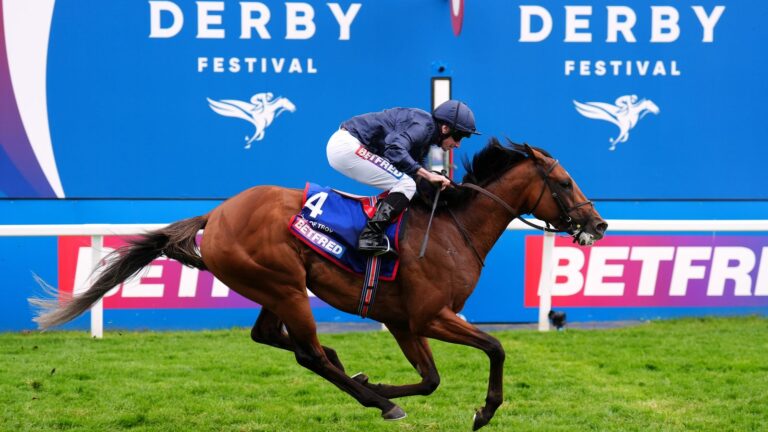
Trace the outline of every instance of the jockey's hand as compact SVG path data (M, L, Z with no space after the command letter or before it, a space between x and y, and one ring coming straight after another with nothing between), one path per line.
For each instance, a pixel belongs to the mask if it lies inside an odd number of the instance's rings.
M417 173L417 174L424 178L431 183L439 185L441 190L445 190L451 183L449 179L444 176L427 170L421 167Z

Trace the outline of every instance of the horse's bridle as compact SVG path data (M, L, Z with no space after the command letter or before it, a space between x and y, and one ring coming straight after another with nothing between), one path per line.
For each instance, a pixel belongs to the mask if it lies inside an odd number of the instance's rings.
M559 160L555 160L546 171L538 164L535 164L538 172L539 172L544 182L542 189L534 205L527 213L532 214L540 203L546 189L549 189L552 197L560 211L560 221L568 225L572 231L579 228L578 226L574 227L573 219L570 215L570 213L579 208L588 205L593 205L593 203L589 200L574 205L569 208L566 206L561 197L555 190L549 177L551 173L559 164ZM546 230L552 232L560 232L557 230L550 230L530 224L528 224L539 229Z
M532 214L539 205L547 188L551 191L551 195L559 209L560 213L559 217L563 223L568 225L572 232L581 227L575 225L570 213L579 208L588 205L594 205L590 200L576 204L568 208L553 186L549 176L560 162L556 160L545 170L534 160L535 165L543 180L542 188L536 201L532 208L526 212L517 214L519 213L500 198L487 190L477 185L470 183L465 183L457 184L452 182L453 186L472 189L486 196L499 204L509 212L513 217L518 219L527 225L539 230L549 232L561 232L561 230L549 228L550 223L546 222L546 227L539 226L528 221L521 217L524 214Z
M450 180L452 186L458 188L468 188L480 193L494 201L509 212L513 217L518 219L522 222L531 227L539 230L554 233L561 232L561 230L554 228L550 228L550 223L545 221L546 227L539 226L528 221L521 216L524 214L532 214L540 203L547 188L551 191L551 195L559 209L560 213L560 219L563 223L568 224L569 229L572 234L576 235L582 229L579 225L574 223L570 213L579 208L588 205L594 205L590 200L567 207L560 196L555 190L550 180L549 176L559 163L556 159L545 171L534 159L534 163L543 180L542 189L533 207L528 211L524 213L519 213L503 200L486 189L473 183L456 183L452 180ZM469 234L449 207L448 212L456 225L465 241L471 248L479 262L484 268L484 261L472 242ZM426 246L426 236L425 243L422 247L422 257L423 251ZM439 172L435 171L437 173L444 174Z

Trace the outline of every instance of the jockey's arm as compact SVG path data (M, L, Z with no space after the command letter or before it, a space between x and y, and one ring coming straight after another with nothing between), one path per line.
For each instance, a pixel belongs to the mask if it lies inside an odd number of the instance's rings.
M383 156L389 160L401 171L413 177L417 175L423 177L435 183L434 177L427 177L422 173L427 171L423 169L419 163L413 159L410 152L414 146L428 146L429 140L431 134L429 130L419 123L412 123L406 129L392 132L387 135L384 140L384 152Z
M427 170L421 166L416 174L421 177L425 178L428 181L435 184L440 184L442 191L450 185L450 180L444 176Z

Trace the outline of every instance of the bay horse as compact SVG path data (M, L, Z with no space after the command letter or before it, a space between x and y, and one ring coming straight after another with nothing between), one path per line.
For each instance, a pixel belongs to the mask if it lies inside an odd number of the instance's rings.
M439 207L432 224L432 238L422 260L417 255L430 215L430 207L415 202L408 211L405 239L401 243L399 276L394 282L382 282L369 317L385 324L422 380L410 385L373 384L364 374L349 376L334 350L319 343L307 290L342 312L356 313L363 279L331 264L289 233L287 221L303 207L303 191L272 186L255 186L231 198L205 215L189 218L131 240L128 245L113 252L96 281L82 295L62 300L30 300L42 309L35 320L43 330L66 322L81 314L114 287L129 278L162 254L194 268L206 269L239 294L261 305L261 311L250 333L253 341L294 352L297 363L320 375L356 399L362 406L378 408L386 420L405 418L405 412L390 400L402 396L431 394L438 387L440 380L427 338L475 347L485 352L490 360L490 373L485 406L475 413L473 427L475 431L489 422L502 402L504 349L497 339L466 322L457 315L474 289L480 275L484 259L514 217L529 213L560 231L568 233L581 245L588 245L602 238L607 225L564 168L544 150L511 143L502 146L495 138L471 160L464 159L467 174L453 195L446 193L446 205ZM198 252L195 234L204 229Z

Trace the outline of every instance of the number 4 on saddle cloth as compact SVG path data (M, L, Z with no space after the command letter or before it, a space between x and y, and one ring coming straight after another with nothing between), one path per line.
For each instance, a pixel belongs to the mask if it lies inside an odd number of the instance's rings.
M378 280L391 281L395 279L400 259L392 254L373 257L356 250L359 235L368 220L375 212L377 202L386 196L386 193L378 196L364 197L349 194L307 182L304 195L304 204L300 213L292 217L289 224L290 232L309 247L336 265L348 271L363 275L364 284L358 313L365 317L373 301ZM386 234L395 251L399 252L399 242L402 235L401 226L407 211L401 214L386 230Z

